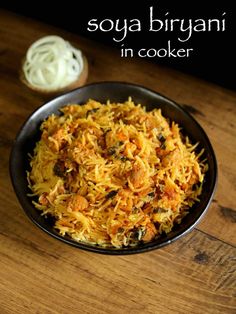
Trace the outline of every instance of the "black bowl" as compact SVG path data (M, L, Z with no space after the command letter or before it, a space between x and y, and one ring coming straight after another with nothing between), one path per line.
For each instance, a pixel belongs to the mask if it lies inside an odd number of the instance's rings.
M159 248L170 243L184 235L196 226L209 206L213 196L217 179L217 165L214 152L206 133L191 115L173 101L155 92L144 87L132 84L119 82L102 82L85 86L72 91L56 98L48 102L36 110L27 120L19 132L14 143L10 159L10 172L13 186L20 203L28 217L40 228L53 237L78 248L98 253L119 255L117 254L128 254L139 253ZM206 174L202 192L199 203L195 204L188 215L184 218L181 224L175 226L171 232L167 235L163 236L148 243L143 243L136 247L127 247L118 249L114 248L104 248L97 246L76 242L68 237L62 237L53 227L53 221L40 215L40 213L32 204L32 199L27 196L30 191L27 183L26 172L29 168L29 160L28 153L32 153L35 144L40 138L39 126L43 120L53 113L59 114L59 108L69 103L76 103L80 104L86 102L90 97L103 103L107 100L123 102L127 100L130 95L135 103L140 103L146 106L149 111L156 107L161 108L164 116L178 123L193 142L200 142L200 147L205 149L205 157L210 168Z

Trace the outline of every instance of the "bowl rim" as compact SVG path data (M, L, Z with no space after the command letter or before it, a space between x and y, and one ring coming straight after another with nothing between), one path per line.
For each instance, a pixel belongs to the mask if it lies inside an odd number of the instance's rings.
M216 156L211 143L205 131L194 117L185 109L176 102L160 93L154 90L139 84L122 81L100 81L84 85L64 93L45 102L39 106L27 117L17 133L14 139L9 159L9 169L12 185L18 200L26 216L38 227L52 237L77 248L84 250L101 254L114 255L127 255L148 252L162 247L174 242L194 229L194 228L200 221L206 213L212 201L216 190L218 179L218 169ZM49 230L36 221L25 207L22 200L21 190L20 190L15 181L14 174L14 161L16 157L18 146L18 142L21 135L24 130L32 121L35 116L49 108L51 103L55 103L61 100L66 96L69 96L78 91L84 89L97 85L107 85L105 84L114 85L125 85L140 89L153 94L172 104L174 106L197 125L197 127L203 135L210 151L213 162L213 174L214 174L212 191L211 189L207 203L195 221L186 227L184 231L167 239L164 238L162 242L155 244L155 240L147 243L143 246L138 246L123 248L108 248L95 245L91 245L81 242L77 242L71 238L62 237L59 233L54 233ZM29 206L35 209L35 208L29 199Z

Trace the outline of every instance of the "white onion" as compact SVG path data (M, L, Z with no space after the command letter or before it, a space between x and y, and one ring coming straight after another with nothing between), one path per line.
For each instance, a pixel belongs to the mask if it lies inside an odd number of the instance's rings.
M68 42L58 36L46 36L33 43L29 48L26 55L26 59L23 66L23 71L26 79L33 87L50 90L54 90L65 87L80 77L84 65L81 51L75 48Z

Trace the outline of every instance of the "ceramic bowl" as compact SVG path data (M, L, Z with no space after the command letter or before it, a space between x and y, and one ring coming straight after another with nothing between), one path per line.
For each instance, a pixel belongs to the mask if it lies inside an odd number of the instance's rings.
M10 160L10 172L13 186L20 203L26 214L39 228L55 238L74 247L98 253L118 255L138 253L145 252L165 246L185 235L196 226L209 207L215 190L217 178L217 164L215 155L211 144L205 132L196 120L185 110L173 101L158 93L145 87L123 82L101 82L84 86L62 95L48 102L37 109L26 121L19 132L15 140L12 150ZM26 195L30 192L27 181L26 172L29 168L29 160L28 153L32 153L35 144L40 138L40 134L39 127L43 120L53 113L60 114L59 109L69 103L76 103L80 104L84 103L90 98L103 102L110 100L116 102L123 102L127 100L130 95L135 103L140 103L146 106L147 110L151 110L157 107L161 109L164 116L178 123L193 142L199 142L199 149L204 148L204 158L207 158L209 169L206 174L200 201L193 206L187 216L182 220L181 224L175 226L169 234L160 236L160 237L148 243L141 243L138 247L111 248L107 248L76 242L69 237L63 237L54 229L52 220L44 217L41 214L32 204L32 199Z

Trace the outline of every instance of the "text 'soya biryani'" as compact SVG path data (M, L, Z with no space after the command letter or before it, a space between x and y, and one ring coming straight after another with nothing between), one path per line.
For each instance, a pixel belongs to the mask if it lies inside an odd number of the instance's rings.
M63 108L61 116L51 115L41 125L42 136L40 140L36 145L30 164L32 168L28 174L29 185L37 201L33 201L34 205L45 215L55 217L55 227L61 235L68 235L76 241L103 246L112 246L116 247L129 246L134 246L141 242L148 242L164 233L169 233L175 224L179 224L185 215L189 212L201 193L204 176L208 165L199 159L203 151L197 154L195 150L197 144L193 145L180 132L179 126L174 122L170 122L162 116L160 108L148 112L140 105L135 105L130 98L124 103L112 103L102 104L94 100L90 100L84 105L68 105Z

